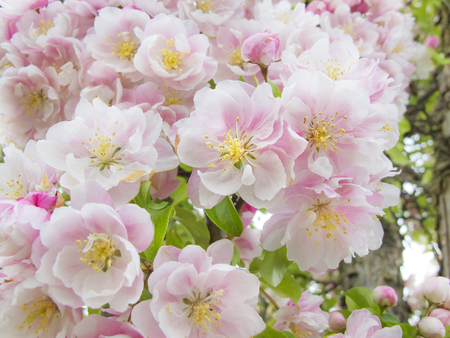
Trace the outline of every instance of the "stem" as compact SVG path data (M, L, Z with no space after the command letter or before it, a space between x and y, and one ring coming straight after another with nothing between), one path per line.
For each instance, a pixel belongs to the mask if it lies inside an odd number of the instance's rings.
M278 311L280 307L279 306L271 296L269 295L260 287L260 291L263 296L264 296Z
M430 311L434 304L435 303L431 303L431 301L425 313L424 317L426 317Z
M261 74L263 75L264 80L267 84L268 81L267 76L268 71L268 67L264 65L258 64L261 70Z

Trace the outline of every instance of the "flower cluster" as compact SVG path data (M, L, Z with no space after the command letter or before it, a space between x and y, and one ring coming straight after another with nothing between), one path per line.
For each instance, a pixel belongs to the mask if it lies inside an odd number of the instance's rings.
M310 3L230 0L17 0L2 0L0 11L0 140L5 157L0 166L0 328L8 337L65 338L129 337L186 338L256 337L266 326L256 309L261 285L257 276L246 269L254 258L286 246L288 258L304 271L322 272L381 247L383 231L379 220L384 208L397 204L398 188L380 181L396 173L385 153L399 140L398 124L408 99L407 87L411 78L428 76L427 48L413 41L411 16L399 13L399 2L351 0L315 0ZM278 310L274 329L290 331L297 337L320 337L328 327L328 314L319 308L323 298L305 292ZM379 321L363 311L350 315L344 337L398 337L399 327L382 329ZM211 209L206 212L216 224L241 215L228 239L210 245L206 227L195 208ZM261 232L250 225L257 209L265 208L272 215ZM180 222L193 237L184 242L174 228ZM357 321L366 321L367 331L354 329ZM342 317L331 328L342 328Z

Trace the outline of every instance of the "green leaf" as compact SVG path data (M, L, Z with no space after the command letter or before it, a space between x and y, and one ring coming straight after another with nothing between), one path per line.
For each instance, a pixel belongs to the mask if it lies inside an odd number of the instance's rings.
M283 278L279 284L275 287L266 282L267 286L271 288L277 295L283 298L288 298L292 300L297 303L302 295L302 289L299 284L295 278L291 276L289 272L286 272ZM265 282L264 278L262 281Z
M168 230L166 236L166 245L170 245L181 249L184 247L184 243L183 241L177 233L175 229L176 228L172 228Z
M101 315L102 311L102 308L101 307L97 309L95 309L88 307L88 311L89 315L94 314Z
M283 331L284 335L288 338L296 338L293 333L292 333L288 331Z
M235 207L230 198L227 195L222 201L213 208L204 210L207 215L211 220L215 224L222 230L226 233L230 235L235 237L240 236L243 230L243 224L237 211Z
M192 172L193 168L194 167L191 167L185 164L181 163L180 162L179 166L183 171L188 172Z
M162 245L166 234L167 228L170 218L174 216L175 212L174 205L173 205L167 206L163 209L159 210L149 210L150 213L153 224L154 224L155 232L153 240L149 247L144 251L144 257L152 263L159 249Z
M345 294L345 301L347 305L349 311L353 311L359 309L365 308L369 309L371 308L375 310L379 313L379 308L377 304L373 301L372 296L372 292L370 289L363 287L355 287L343 293Z
M270 85L272 89L273 95L276 98L281 97L281 93L277 86L271 81L268 81L268 82Z
M238 78L239 81L246 82L244 78L241 76Z
M381 315L381 318L386 322L386 326L390 327L393 326L397 325L400 323L398 319L395 315L389 313L385 313Z
M187 230L191 233L194 239L196 244L199 245L206 250L208 248L210 239L210 234L208 229L204 221L205 220L199 220L196 215L192 212L183 208L176 206L175 208L176 214L173 218L185 226Z
M445 326L446 331L446 335L445 338L449 338L450 336L450 325L446 325L448 326Z
M434 52L432 56L432 59L435 64L435 65L439 66L440 65L445 65L450 64L450 59L445 57L445 54L441 52Z
M249 272L253 273L254 274L259 271L260 266L262 262L263 261L259 258L255 258L250 264L249 268Z
M182 202L188 198L187 195L187 183L185 178L179 177L175 178L180 181L180 185L177 188L170 196L173 201L174 204L178 204Z
M290 264L286 256L286 247L284 246L279 249L275 251L266 251L262 262L260 267L260 271L261 275L267 283L275 287L279 285L283 279L286 272L287 268Z
M411 127L409 122L404 116L401 121L400 120L398 127L399 125L399 132L402 136L403 135L408 132L411 131Z
M267 326L265 330L259 334L253 337L254 338L286 338L286 335L282 332L276 330L272 328Z
M150 191L151 182L149 181L148 181L140 185L140 189L138 194L137 195L133 200L133 202L142 208L146 208L147 202L147 201L151 200Z
M416 338L418 333L417 332L417 326L412 326L408 324L402 323L401 322L400 326L402 330L403 334L403 338Z

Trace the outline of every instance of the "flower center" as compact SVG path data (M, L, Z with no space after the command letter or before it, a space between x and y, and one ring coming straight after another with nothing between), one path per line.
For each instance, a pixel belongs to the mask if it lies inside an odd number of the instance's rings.
M282 22L287 25L289 23L290 17L286 12L281 13L278 17L275 18L275 19Z
M116 249L114 245L114 241L109 238L108 235L101 233L102 234L93 233L88 236L87 240L82 241L78 239L76 242L80 248L84 243L85 246L83 250L79 250L80 254L84 253L84 257L81 257L80 260L87 263L91 268L97 272L101 269L104 273L110 268L117 257L121 257L120 250Z
M316 232L321 229L326 230L327 233L325 237L328 239L333 237L334 233L338 231L342 228L343 233L347 235L347 230L342 223L348 223L348 221L343 213L338 213L333 209L330 208L329 205L331 201L325 203L317 199L317 203L312 205L312 208L308 210L316 213L316 218L313 223ZM307 227L307 236L310 237L312 236L312 232ZM316 241L316 247L318 246L318 242ZM332 240L337 241L336 237Z
M26 191L24 191L24 186L20 181L21 174L19 174L18 173L16 181L15 179L9 179L11 180L5 182L6 184L10 189L9 189L5 187L8 191L4 191L6 190L2 188L0 188L0 194L3 194L4 197L11 199L16 199L27 196L26 195Z
M194 2L195 9L200 9L203 13L207 13L211 11L211 8L214 3L210 0L205 0L207 1L202 1Z
M309 124L308 132L306 138L310 145L315 145L318 152L322 146L325 151L330 146L334 153L337 153L336 143L336 139L345 135L345 129L341 128L335 130L335 123L334 125L335 118L339 113L332 114L326 119L321 118L322 112L319 112L319 114L313 116L313 120ZM303 123L306 124L307 122L307 117L305 117ZM347 116L342 116L341 118L347 119Z
M165 91L165 95L164 93L165 99L165 104L166 106L177 105L181 105L184 100L183 98L180 98L178 97L179 93L180 92L174 89L169 91L168 86L166 85L164 85Z
M337 81L340 77L344 75L346 71L345 69L341 69L341 66L338 62L337 65L333 65L333 60L329 59L328 58L328 62L326 64L326 72L324 72L328 77L335 81Z
M189 51L187 51L183 54L177 51L175 52L169 49L161 49L160 52L161 52L163 56L162 60L164 64L165 69L169 70L178 69L180 74L181 74L182 70L179 66L181 64L182 60L185 56L185 54L189 54ZM174 41L171 37L171 39L167 41L167 46L171 47L174 43Z
M289 326L289 327L296 338L307 338L312 335L312 333L308 331L306 332L301 330L293 323L292 322Z
M222 135L226 138L222 143L220 143L215 147L212 142L206 142L206 145L212 149L217 149L220 154L219 161L229 160L229 166L234 165L237 169L241 169L243 165L244 160L256 168L256 164L253 164L251 160L255 160L255 158L252 154L255 150L259 150L260 148L251 143L252 137L248 138L247 132L240 137L238 129L237 127L236 137L232 136L232 131L230 130ZM217 165L211 162L208 166L208 168L215 167ZM205 135L205 139L209 139L209 135ZM239 121L239 118L236 119L236 125ZM222 171L226 171L225 167Z
M26 317L22 324L17 326L17 329L21 330L27 327L27 330L29 330L36 325L36 320L38 320L37 327L35 327L34 334L38 334L39 331L46 333L53 317L55 316L59 316L59 312L55 303L48 297L44 296L43 298L37 300L32 303L25 304L20 308L24 312L28 312Z
M96 140L89 137L89 141L93 144L93 148L87 147L83 141L82 143L89 151L95 155L91 157L91 161L96 167L100 167L100 170L104 170L106 168L110 169L111 165L118 167L119 171L121 168L121 164L116 161L122 160L116 156L121 149L120 147L116 147L112 140L112 136L115 136L115 132L108 134L103 135L96 132L95 134ZM96 129L99 131L99 128Z
M385 125L377 131L382 132L391 132L393 129L393 127L390 127L389 124L387 124Z
M404 51L404 48L402 43L400 43L392 50L392 54L396 54L400 53Z
M209 330L212 332L221 327L220 321L221 315L217 312L217 308L220 304L219 297L223 295L223 289L210 293L208 292L205 297L201 297L200 294L193 293L194 299L183 298L183 303L187 305L184 311L188 311L188 318L192 319L193 323L197 325L200 332L206 336ZM170 302L167 308L167 312L171 315L170 306Z
M239 67L243 68L244 61L242 58L241 50L241 46L240 45L234 50L227 54L229 55L228 64L233 65L239 66Z
M43 108L47 99L48 99L44 94L42 89L39 91L35 90L34 87L30 87L31 91L26 94L26 95L22 97L19 103L21 103L24 110L29 115L33 114L39 107Z
M117 35L118 38L122 38L122 41L118 42L112 46L113 51L111 55L117 55L121 59L126 59L130 61L134 61L134 56L137 52L138 47L133 40L132 42L129 32L123 32Z
M52 27L54 27L54 25L50 20L46 22L45 20L41 20L39 23L40 27L37 27L34 33L34 36L43 35L47 35L47 31Z

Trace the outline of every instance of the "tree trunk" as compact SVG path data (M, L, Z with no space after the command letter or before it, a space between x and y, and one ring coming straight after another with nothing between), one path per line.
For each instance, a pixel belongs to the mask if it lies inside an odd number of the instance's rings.
M440 275L450 278L450 65L445 65L437 77L437 81L439 90L439 99L433 114L434 123L435 147L435 156L436 160L434 168L434 177L432 189L438 213L437 222L438 243L442 253L440 259L441 268ZM450 24L450 8L443 1L441 12L441 23L442 27L441 48L447 58L450 56L450 29L448 28Z
M364 286L373 290L376 286L387 285L392 287L396 290L399 300L398 306L387 310L399 318L400 322L407 322L410 311L409 307L402 299L404 284L400 270L400 266L403 264L402 251L403 253L402 237L399 233L399 228L397 224L388 222L382 219L384 234L383 243L380 249L370 252L368 256L354 258L351 264L346 264L342 262L339 268L340 276L340 282L344 290L358 286Z

